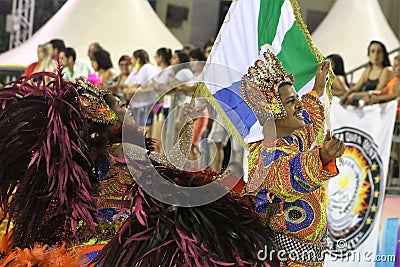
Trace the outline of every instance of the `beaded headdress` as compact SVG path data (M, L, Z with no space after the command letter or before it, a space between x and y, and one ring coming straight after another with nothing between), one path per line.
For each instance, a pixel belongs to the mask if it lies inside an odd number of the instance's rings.
M253 66L249 67L248 73L243 76L241 80L240 90L243 100L256 115L268 119L281 119L287 116L286 111L281 101L278 90L280 84L287 82L291 84L295 83L293 75L289 74L284 70L280 61L269 49L264 54L264 60L257 60Z
M111 92L107 90L104 90L95 85L91 83L84 77L81 77L76 79L74 83L78 91L83 111L86 118L93 121L97 123L106 124L115 124L119 119L117 115L105 101L104 97L111 94Z

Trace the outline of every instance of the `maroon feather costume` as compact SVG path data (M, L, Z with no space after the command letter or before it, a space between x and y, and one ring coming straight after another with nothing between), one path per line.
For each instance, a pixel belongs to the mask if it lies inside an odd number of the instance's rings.
M82 113L78 94L74 86L70 83L63 80L61 76L53 73L37 73L6 85L0 92L0 102L1 106L0 115L0 146L3 152L0 156L0 204L7 217L12 219L13 225L11 236L11 247L17 247L24 248L32 246L35 242L54 244L64 241L71 241L78 220L83 220L90 228L94 229L93 213L95 209L95 200L91 181L94 181L93 165L87 144L88 140L87 131L87 122ZM54 79L46 85L42 82L32 82L38 76L46 76Z

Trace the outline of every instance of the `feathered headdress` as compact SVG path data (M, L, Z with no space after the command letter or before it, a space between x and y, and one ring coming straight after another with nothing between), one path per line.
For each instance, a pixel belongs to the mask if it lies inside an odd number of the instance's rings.
M78 94L73 84L63 80L60 68L57 74L47 72L37 73L20 79L7 85L0 90L0 146L3 150L0 154L0 204L7 217L11 218L14 224L12 231L11 246L23 248L31 246L35 242L54 244L61 241L70 240L78 220L82 220L94 229L94 224L92 215L95 205L91 181L94 176L92 163L87 145L87 122L81 110ZM51 79L50 83L45 83L45 79Z
M256 115L268 119L281 119L287 116L286 112L281 101L278 90L280 84L287 82L293 85L294 79L293 75L286 73L277 57L268 49L264 54L264 60L257 60L254 66L249 67L248 71L249 72L242 77L240 89L242 97L245 102Z

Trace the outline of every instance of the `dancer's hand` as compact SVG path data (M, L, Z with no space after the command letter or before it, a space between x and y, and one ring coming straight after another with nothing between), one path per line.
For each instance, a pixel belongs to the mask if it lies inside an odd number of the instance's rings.
M184 118L184 121L187 123L193 123L200 115L206 107L206 104L196 107L188 103L185 103L183 109L182 113Z
M333 136L331 136L331 133L329 129L328 132L325 137L324 143L321 149L320 150L320 156L323 166L325 166L332 160L338 158L342 156L345 150L345 143Z

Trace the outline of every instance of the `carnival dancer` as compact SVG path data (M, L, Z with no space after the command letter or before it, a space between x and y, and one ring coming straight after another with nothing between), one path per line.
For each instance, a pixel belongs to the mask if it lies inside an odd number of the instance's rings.
M267 225L274 231L274 240L281 251L281 266L322 266L327 248L326 236L327 232L326 207L324 201L324 192L321 186L329 179L337 175L336 158L340 157L344 152L345 147L344 143L327 133L322 146L313 146L319 131L324 123L324 111L319 98L323 95L326 81L326 75L330 67L329 62L322 62L317 69L313 90L304 95L300 100L292 85L294 81L293 76L286 73L279 60L269 49L264 55L264 59L256 61L242 78L240 91L244 100L256 115L263 128L264 140L249 144L249 181L246 187L246 194L256 195L256 211L261 214L268 213Z
M84 247L86 252L97 250L101 247L93 245L104 245L115 235L116 231L129 214L132 195L129 193L131 186L135 183L136 169L128 169L127 160L124 156L123 147L128 147L130 154L141 155L142 159L146 155L156 162L161 162L165 164L174 164L182 167L186 162L190 149L190 141L193 134L193 127L188 124L182 129L182 134L178 141L169 152L175 156L169 161L164 154L154 153L154 140L144 137L144 129L136 125L132 116L124 103L110 92L90 83L86 78L75 79L74 85L79 94L83 113L88 121L89 146L95 167L96 179L94 186L98 195L96 201L96 233L85 227L78 228L79 244ZM193 107L187 105L184 109L186 114L192 116ZM124 133L124 145L122 138Z
M73 83L63 80L59 70L58 75L53 73L40 73L52 80L49 84L33 82L35 75L23 78L6 86L0 90L0 98L2 105L0 116L0 123L3 127L1 145L6 152L0 159L3 168L0 172L0 188L4 219L10 220L12 227L8 224L1 248L4 258L0 264L20 264L20 260L33 265L48 263L56 259L61 263L65 258L65 266L82 266L87 260L81 259L82 255L100 248L115 235L117 228L127 216L124 211L129 209L130 201L126 193L134 181L124 162L121 152L122 132L122 122L127 112L126 107L108 91L93 85L85 78L79 78ZM163 160L164 156L145 150L152 147L152 142L144 138L143 130L136 126L133 121L126 120L127 142L131 142L131 148L150 155L153 160ZM183 162L190 152L190 142L178 142L171 151L182 158L173 157ZM189 125L182 135L188 141L194 133Z
M235 266L278 266L276 257L266 258L258 257L260 251L266 246L275 248L270 230L256 214L254 208L246 198L242 198L238 193L244 185L239 183L231 192L226 188L235 186L235 178L226 173L222 174L210 171L189 171L182 169L185 165L190 147L192 135L185 134L185 129L176 149L166 154L158 154L130 143L122 144L127 165L133 170L135 180L131 186L131 190L127 195L132 196L131 214L121 227L118 232L104 248L93 262L102 266L222 266L230 265ZM179 187L197 187L208 185L215 181L215 188L209 192L210 200L213 194L224 192L218 200L199 206L171 204L167 199L173 202L185 199L182 192L173 193L168 186ZM193 128L193 121L190 116L184 127ZM146 190L140 186L146 184ZM201 197L207 198L208 194Z
M0 114L0 146L3 152L0 157L0 203L5 217L11 221L12 227L8 226L7 234L2 243L2 255L9 255L1 262L1 266L18 266L18 259L27 262L30 258L34 266L43 261L51 262L55 259L73 266L80 266L82 257L76 253L67 253L66 244L70 244L77 239L74 235L78 221L82 222L94 231L95 194L92 183L95 179L90 153L88 147L87 122L81 111L78 93L73 85L62 79L60 75L43 72L24 77L7 85L0 90L1 109ZM34 82L38 75L53 80L46 85L43 78L40 82ZM57 244L61 246L55 249L48 248Z

